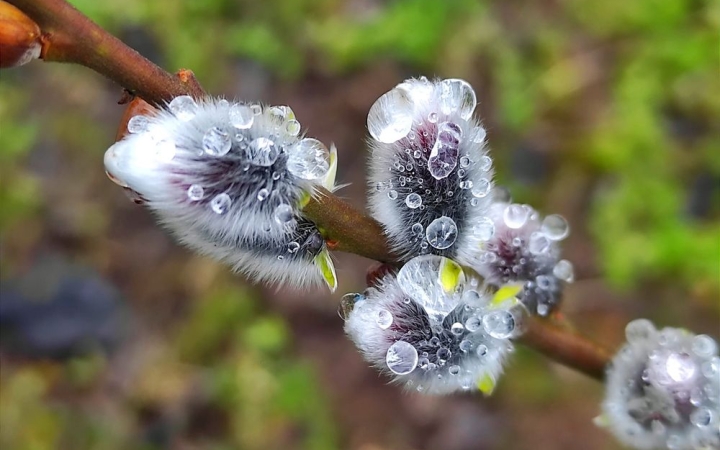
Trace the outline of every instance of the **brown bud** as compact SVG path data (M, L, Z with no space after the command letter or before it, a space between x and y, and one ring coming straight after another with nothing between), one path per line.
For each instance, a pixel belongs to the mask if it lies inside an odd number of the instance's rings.
M0 1L0 68L16 67L25 64L31 60L39 58L41 51L41 31L38 25L17 8L4 1Z

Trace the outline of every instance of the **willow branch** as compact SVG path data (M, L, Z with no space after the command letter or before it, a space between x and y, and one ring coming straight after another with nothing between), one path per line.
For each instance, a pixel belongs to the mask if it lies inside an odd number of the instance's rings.
M63 0L9 0L37 23L42 30L43 47L41 58L47 61L75 63L90 68L112 80L132 93L155 105L161 105L179 95L201 96L204 92L189 71L181 71L179 77L172 75L149 61L101 28ZM303 209L306 216L323 230L330 246L334 250L353 253L386 263L398 263L397 257L390 252L382 227L379 223L332 194L324 190ZM605 349L578 334L544 320L532 318L528 323L525 334L520 338L521 342L554 360L601 381L610 356Z

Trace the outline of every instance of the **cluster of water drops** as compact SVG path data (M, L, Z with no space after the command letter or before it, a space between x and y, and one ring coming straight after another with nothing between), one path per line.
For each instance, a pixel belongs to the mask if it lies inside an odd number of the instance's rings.
M720 359L716 342L707 335L694 335L682 329L668 328L657 330L648 320L640 319L629 323L626 329L627 343L615 356L607 372L606 395L602 406L603 415L596 420L598 424L609 428L621 442L634 448L641 449L695 450L720 448Z
M301 127L289 106L266 106L209 98L196 100L188 96L178 96L154 115L132 117L127 124L128 135L108 149L105 156L106 171L112 180L135 193L181 241L196 250L233 265L235 269L261 281L311 284L324 280L332 289L336 284L334 270L323 240L315 226L302 216L301 207L320 185L332 190L334 183L336 153L318 140L300 135Z
M426 255L411 259L396 274L388 274L362 294L348 294L342 299L341 310L345 323L345 331L362 353L366 360L409 390L427 394L443 394L459 391L480 390L487 394L491 393L502 371L503 362L513 349L510 339L520 334L522 309L514 296L517 290L489 291L475 275L466 275L460 266L450 259L434 255Z

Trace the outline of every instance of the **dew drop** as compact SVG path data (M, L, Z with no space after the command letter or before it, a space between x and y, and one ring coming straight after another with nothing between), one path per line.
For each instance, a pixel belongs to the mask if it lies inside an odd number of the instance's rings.
M250 105L250 108L253 114L253 115L258 116L262 114L262 108L261 106L257 104L252 104L254 105Z
M626 324L625 333L628 342L637 343L645 341L655 334L656 330L652 323L646 319L637 319Z
M277 223L281 225L287 225L291 224L294 220L294 213L293 209L290 205L286 204L281 204L276 207L274 214L274 218Z
M412 127L413 119L412 115L413 111L413 104L406 90L399 88L394 88L380 97L371 107L368 116L367 123L369 132L374 139L380 142L387 143L393 143L403 138L408 135Z
M486 130L482 127L478 127L474 129L473 142L479 144L483 142L485 140L486 136ZM487 169L482 169L485 170Z
M529 251L533 254L537 255L542 254L550 250L550 242L544 234L540 232L533 232L530 236L528 246Z
M330 165L330 153L325 145L317 139L311 138L304 138L290 148L287 166L290 173L302 179L309 180L315 180L324 177L328 172Z
M141 133L147 131L149 123L149 119L147 117L140 115L136 115L131 118L128 122L127 127L127 131L134 134Z
M561 260L553 267L553 275L559 279L568 283L574 282L574 272L572 263L566 260Z
M717 345L715 341L709 336L705 335L696 335L692 340L691 346L693 353L703 358L708 358L714 355L717 351Z
M176 97L168 104L168 108L179 120L187 122L195 117L198 107L196 103L192 97L185 95Z
M491 169L492 165L492 159L488 156L486 155L481 157L478 164L480 169L483 171L487 171Z
M475 183L471 192L473 196L478 198L482 198L486 197L489 193L491 188L491 184L489 180L485 178L481 178Z
M438 119L438 117L437 113L433 112L432 112L428 114L428 121L432 123L436 123Z
M418 363L418 354L416 349L410 344L404 341L397 341L391 345L386 354L386 363L390 371L398 375L404 375L408 374L414 370Z
M464 156L460 158L460 165L462 168L466 168L470 165L471 161L469 157L465 156Z
M394 200L398 198L398 192L395 190L390 190L387 195L390 199Z
M428 159L428 169L431 175L436 179L442 179L448 176L457 166L460 140L462 135L462 130L457 124L450 122L444 122L438 126L438 134Z
M485 315L482 320L484 330L489 335L497 339L504 339L510 337L515 330L516 326L515 319L509 311L501 310L495 310L497 311L492 311Z
M343 320L347 321L355 307L365 300L365 298L363 295L355 293L350 293L343 296L340 302L338 310L339 315Z
M251 142L247 149L247 155L251 163L258 166L265 166L263 167L271 166L277 159L280 153L280 150L274 141L263 137L259 137Z
M476 352L477 356L482 357L484 357L488 352L488 348L486 345L482 344L481 344L476 348Z
M473 345L472 341L471 341L467 339L463 339L459 344L459 349L463 352L467 353L468 352L472 349Z
M249 106L242 104L233 104L229 111L229 120L231 125L236 128L241 129L248 129L253 125L255 113L253 111Z
M667 373L671 380L677 383L683 383L687 382L693 378L696 372L697 367L690 356L686 354L674 353L673 351L667 358L665 366Z
M210 204L211 210L217 214L222 214L226 213L230 206L232 201L229 195L225 193L222 193L217 195L211 200Z
M297 242L293 241L289 243L287 248L288 252L289 253L293 254L297 252L300 248L300 244Z
M453 219L446 216L442 216L429 224L426 230L426 237L430 245L435 248L440 250L448 248L453 245L457 237L457 227Z
M378 326L383 330L389 328L393 321L393 317L389 310L383 308L378 311L375 320Z
M422 152L419 150L415 150L413 153L413 157L416 159L418 159L422 156Z
M197 184L193 184L188 188L187 193L188 198L192 201L197 201L202 199L204 195L204 191L203 187Z
M440 347L436 353L437 358L442 362L444 362L448 360L452 355L452 353L448 348L444 347Z
M257 200L259 201L263 201L268 198L269 194L269 190L265 188L263 188L259 190L257 194Z
M692 412L690 416L690 422L694 425L698 427L706 427L712 423L713 419L713 414L710 409L701 407Z
M451 114L456 112L465 120L469 119L472 115L477 103L476 95L470 84L463 80L459 79L446 79L441 82L440 87L440 99L439 99L441 111L445 114Z
M460 366L456 365L450 365L448 369L449 374L454 376L459 374L460 372Z
M224 156L231 150L231 139L229 134L225 131L217 127L212 127L203 135L202 144L204 152L212 156Z
M569 235L569 228L567 222L562 216L555 214L549 215L543 220L541 227L542 233L549 239L553 241L560 241Z
M481 217L472 227L472 232L474 237L481 241L486 241L490 240L493 236L495 232L495 226L493 221L488 217Z
M412 225L411 230L414 235L422 235L424 228L421 223L416 223Z
M516 204L510 204L504 209L503 214L503 220L506 225L510 228L516 229L520 228L527 222L529 215L529 210L524 205Z
M290 120L286 123L285 128L286 132L291 136L296 136L300 133L301 129L301 125L298 121L293 119L294 120Z
M412 193L408 195L407 195L405 199L405 203L409 209L415 209L422 205L422 199L420 195L416 193Z
M471 189L473 186L473 182L469 180L467 180L460 182L459 185L460 188L465 190L467 189Z
M456 322L454 323L453 323L450 330L451 330L452 334L456 335L460 335L464 333L465 328L462 323Z

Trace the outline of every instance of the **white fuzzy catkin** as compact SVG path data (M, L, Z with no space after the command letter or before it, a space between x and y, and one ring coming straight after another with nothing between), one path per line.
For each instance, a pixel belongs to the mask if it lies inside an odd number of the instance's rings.
M345 323L345 330L369 363L407 389L426 394L444 394L460 391L480 390L487 394L491 393L502 371L503 363L513 348L510 338L519 335L522 308L518 303L487 293L476 277L467 279L461 267L451 260L435 255L426 255L412 259L402 267L397 276L388 274L363 294L347 294L341 305Z
M627 343L617 353L607 371L605 398L602 405L603 415L596 420L598 424L607 428L625 445L637 449L706 450L720 448L720 361L716 342L707 335L694 335L682 329L668 328L657 330L648 320L640 319L629 323L626 329Z
M418 255L431 253L451 258L463 265L469 265L476 259L482 236L476 236L473 226L484 217L489 206L493 172L492 161L487 154L485 142L486 131L473 117L476 101L475 92L467 82L457 79L430 81L423 78L406 80L379 98L372 107L368 116L368 126L370 134L369 204L372 215L383 225L393 251L406 260Z
M236 270L257 281L301 286L325 283L333 290L336 285L335 272L323 239L315 225L303 217L301 208L319 185L333 189L336 154L317 140L300 136L300 126L290 108L285 106L270 107L230 102L222 99L206 98L197 102L187 95L172 100L165 109L152 116L134 116L128 123L129 134L109 148L105 155L105 168L111 179L131 191L156 214L160 222L183 243L194 250L231 265Z
M485 237L477 257L470 266L484 277L488 283L499 286L511 283L523 284L523 290L519 298L530 312L544 316L551 312L560 302L564 285L573 281L573 266L569 261L560 259L560 242L568 236L569 229L565 219L557 214L543 217L530 206L502 201L496 201L488 209L487 216L475 224L476 234Z

